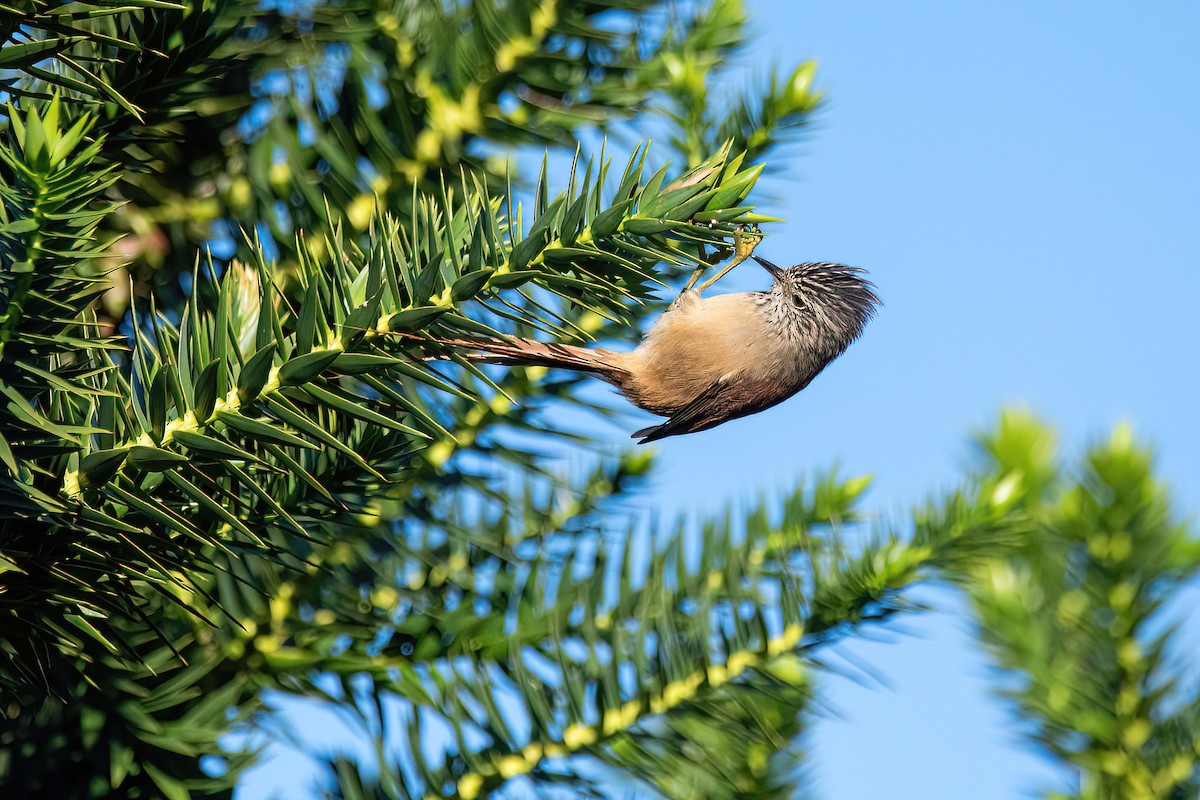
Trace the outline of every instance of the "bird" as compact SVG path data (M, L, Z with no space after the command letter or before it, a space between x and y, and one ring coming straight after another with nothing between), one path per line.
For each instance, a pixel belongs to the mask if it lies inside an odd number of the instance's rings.
M503 340L442 340L446 344L472 351L466 357L494 364L540 366L592 373L609 383L636 406L667 420L631 434L643 444L673 436L703 431L775 406L804 389L820 372L854 342L882 304L864 270L838 263L809 262L783 269L757 255L752 258L774 278L768 290L704 296L689 284L660 316L636 349L626 352L514 337Z

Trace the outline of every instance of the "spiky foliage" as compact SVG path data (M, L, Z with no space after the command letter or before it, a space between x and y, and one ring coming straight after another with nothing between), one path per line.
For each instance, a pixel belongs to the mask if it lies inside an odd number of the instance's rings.
M983 464L977 488L969 495L972 506L999 508L1031 533L1003 557L949 572L964 586L979 617L980 635L1007 678L999 683L1031 726L1031 737L1069 768L1073 789L1068 798L1192 798L1197 792L1197 744L1200 740L1196 687L1184 681L1177 618L1166 608L1200 567L1198 544L1172 508L1166 488L1153 473L1150 452L1134 443L1129 427L1118 427L1107 441L1095 443L1070 469L1062 465L1053 432L1025 413L1005 414L997 430L978 439ZM935 528L942 522L938 514L921 522Z
M250 102L250 51L244 20L234 0L202 0L190 3L153 0L114 3L107 0L84 0L67 5L43 0L21 0L5 5L0 16L0 85L19 105L57 93L93 115L96 134L103 135L99 163L117 167L109 195L127 200L103 219L104 241L116 233L130 233L115 246L115 255L134 257L136 265L160 265L170 242L163 238L163 222L176 223L168 231L174 242L201 242L211 234L212 176L203 173L221 160L227 142L220 132L232 129ZM120 270L107 304L117 316L126 309L129 288ZM177 263L191 266L196 248L187 245ZM181 227L179 220L188 217L200 217Z
M90 589L104 572L75 574L66 581L55 565L74 548L67 542L38 537L53 520L75 516L53 485L61 478L61 460L82 449L93 432L92 420L80 411L110 392L105 385L112 372L104 351L116 345L95 337L88 313L97 290L96 282L76 277L74 264L104 250L91 239L109 205L99 198L114 179L108 171L94 165L100 143L84 141L92 124L87 115L74 122L64 118L57 98L40 114L34 107L24 117L14 113L1 146L0 260L5 264L2 287L0 387L6 398L0 416L0 448L5 470L0 485L4 531L25 530L29 538L21 540L9 532L4 538L5 584L3 622L7 666L1 683L34 679L40 669L32 648L92 628L86 617L100 617L113 609ZM55 591L49 596L28 582L29 570L48 569ZM45 613L26 615L31 608L45 609Z
M711 79L727 52L739 46L746 21L745 12L740 2L716 2L702 8L686 25L678 25L668 37L671 46L663 49L658 57L662 76L655 76L655 85L662 99L647 110L667 121L671 145L691 164L700 163L716 144L729 140L737 141L754 161L784 141L788 131L807 124L822 101L822 94L812 87L817 63L810 61L798 65L786 79L772 73L752 90L731 96Z
M605 157L580 168L560 200L544 174L523 219L507 188L507 174L477 144L572 143L571 125L627 118L657 87L658 55L681 40L658 33L659 2L629 5L636 34L607 29L605 3L547 3L532 18L524 4L436 6L419 2L351 10L318 4L281 15L252 3L164 4L22 5L0 45L15 106L6 120L6 270L36 256L33 271L5 271L5 379L16 398L6 405L6 566L4 784L30 794L134 796L229 791L243 759L210 776L197 765L231 723L226 706L249 715L261 685L295 682L310 666L291 644L302 643L324 660L345 645L334 631L395 580L374 585L362 568L394 543L396 518L436 525L451 496L514 503L458 462L470 454L539 472L537 455L492 433L496 427L540 431L539 405L574 396L575 379L540 382L536 371L486 375L466 364L437 373L419 336L509 330L581 338L627 336L653 304L639 306L657 269L690 264L750 216L742 201L760 171L723 151L681 183L635 154L626 174L609 176ZM464 128L411 90L417 78L428 88L449 87L497 112L515 91L527 113L481 129ZM245 244L248 267L196 257L216 223L257 231L265 248L289 254L277 268ZM467 49L450 47L468 28L496 68L461 69ZM562 71L562 42L586 49L595 69ZM147 284L144 268L162 264L181 270ZM49 118L52 146L39 151L36 124ZM348 51L360 60L343 73L329 67ZM619 469L590 488L619 491ZM405 32L388 23L418 16L427 24ZM98 319L91 301L110 285ZM401 216L382 218L371 210L384 204ZM132 297L141 298L110 339ZM432 139L453 144L428 157ZM554 521L528 518L529 531Z
M783 500L780 519L764 505L704 527L697 539L680 526L664 537L646 536L635 523L613 529L613 512L588 501L550 535L511 539L511 518L495 520L483 508L456 530L412 529L404 552L376 561L382 576L403 575L407 581L370 598L378 608L373 636L359 635L335 656L334 674L352 673L332 695L327 678L303 688L306 693L353 707L364 730L392 745L380 751L381 780L366 790L384 797L481 796L518 777L542 788L567 780L580 789L597 776L596 760L608 766L604 782L630 778L669 797L781 797L794 788L783 754L799 731L808 695L809 664L793 653L811 650L907 607L902 590L945 564L975 562L997 546L998 515L986 511L912 542L875 536L859 547L846 547L846 529L859 527L856 502L868 482L825 478ZM444 550L432 569L421 562L416 543L433 540ZM327 668L314 652L296 648L288 656ZM552 505L539 514L552 519L557 515Z
M252 269L233 263L211 286L211 301L202 302L202 273L177 326L152 307L134 310L129 373L113 366L106 351L124 349L115 342L62 338L79 327L88 299L70 273L72 247L57 244L44 261L37 250L53 227L23 224L17 213L44 212L40 205L10 205L11 252L27 253L34 271L14 270L16 300L8 308L11 369L24 376L9 405L19 423L11 428L5 548L9 564L5 637L9 644L7 681L32 682L47 673L39 649L49 646L76 658L86 658L81 632L114 653L137 654L107 617L137 615L146 589L210 622L226 609L214 593L225 576L237 579L249 560L266 557L300 568L305 554L329 539L332 525L368 509L373 492L407 480L425 443L447 433L418 386L476 401L498 387L465 361L475 385L443 379L424 357L439 338L498 333L466 312L464 304L506 304L527 321L557 327L520 288L537 279L542 289L610 317L623 315L623 302L644 294L657 261L694 259L701 244L720 242L744 216L739 204L753 182L724 151L683 180L683 191L663 186L665 171L643 178L644 156L635 154L617 183L615 202L604 202L601 190L609 162L590 168L560 196L536 204L528 229L497 214L502 205L464 175L460 203L423 197L405 225L380 217L363 249L332 234L322 245L323 257L307 256L300 262L298 304L290 305L264 262ZM56 167L45 151L60 148L56 105L43 120L32 110L11 130L25 135L22 153L35 166ZM48 179L50 201L89 202ZM64 166L84 172L95 145ZM69 134L77 144L87 127L82 123ZM72 242L87 241L87 224Z
M104 115L126 130L163 118L163 99L173 98L177 103L183 92L198 80L198 69L223 40L214 25L230 4L221 0L207 0L190 6L165 0L134 0L118 3L101 0L80 0L67 7L45 0L21 0L5 5L0 24L0 83L6 94L17 99L45 97L47 90L64 91L96 110L114 104Z
M516 333L588 340L629 338L655 306L650 291L677 271L713 259L738 225L762 221L745 200L762 170L761 157L818 105L809 64L764 91L710 106L715 70L745 35L741 3L722 0L673 18L659 2L359 2L270 9L258 3L22 3L0 30L0 65L15 105L6 110L0 152L0 435L0 677L5 693L0 768L7 796L227 796L249 755L220 753L219 740L235 720L253 720L262 687L331 698L378 736L380 783L373 785L342 760L336 792L473 797L520 778L536 788L567 780L583 791L597 767L643 790L674 797L781 797L799 787L794 757L816 647L906 607L902 589L937 569L968 576L1039 529L1021 508L960 497L910 538L882 536L844 545L864 482L827 479L767 507L691 529L659 529L622 505L652 465L650 457L613 454L564 475L541 452L545 439L577 440L541 414L556 405L596 409L576 392L580 380L533 370L483 370L439 345L440 338ZM679 168L660 167L638 146L624 163L578 154L570 173L512 176L506 157L526 144L575 147L577 125L618 131L654 100L666 115ZM129 283L124 266L174 265L154 284L135 268L130 304L117 298L98 316L97 292ZM221 229L249 231L237 262L200 251ZM416 744L429 730L441 731L441 749ZM396 764L384 754L397 741L410 755Z
M238 221L263 223L283 248L291 248L294 230L323 225L328 204L362 231L376 203L392 209L407 209L414 187L430 192L439 186L443 172L467 165L490 187L505 187L512 179L527 186L508 159L519 147L575 147L579 130L615 130L638 121L641 111L654 106L675 77L711 87L721 61L745 39L746 18L741 0L718 0L681 15L675 3L658 0L484 0L447 4L407 0L353 0L349 3L319 4L304 19L314 32L291 43L276 35L262 50L270 53L271 73L263 81L254 134L229 164L244 173L230 176L221 195ZM819 98L805 80L794 79L759 98L757 88L700 117L672 121L678 142L727 113L718 138L706 137L703 156L695 147L683 152L686 167L696 166L728 141L756 161L782 129L805 122ZM797 74L813 75L811 63ZM747 117L749 107L765 110Z
M354 231L364 232L376 205L406 213L414 193L439 193L444 175L466 165L492 192L504 192L510 180L529 188L507 158L521 146L574 148L580 127L608 129L634 124L670 81L694 76L703 85L717 86L720 61L746 38L742 0L721 0L683 15L668 1L494 0L444 4L413 0L354 0L348 3L263 4L249 0L209 0L198 4L85 2L72 5L69 15L40 0L17 6L8 29L0 28L0 72L15 95L42 96L56 88L85 103L111 102L109 142L134 169L122 172L114 192L127 201L105 222L109 230L129 234L118 246L137 282L152 282L159 295L181 301L178 274L190 272L196 250L217 236L225 247L243 244L231 231L257 228L265 243L292 259L298 230L321 239L329 222L345 221ZM794 80L763 95L761 87L728 101L730 123L705 139L711 154L727 140L756 160L783 128L804 123L818 96ZM727 112L722 105L705 118L671 122L677 140L692 139L679 126L713 124ZM127 303L122 280L107 299L110 312L119 315ZM706 158L690 147L684 165L693 166ZM745 108L764 109L746 118Z
M765 221L745 201L782 129L803 123L818 101L806 65L759 97L709 107L712 69L742 40L741 4L720 1L670 21L656 2L318 4L281 13L254 3L21 3L0 27L0 64L10 96L0 143L0 683L4 691L0 768L6 796L228 796L249 754L220 752L221 735L254 719L263 687L326 698L363 723L378 745L379 782L338 761L336 795L476 797L518 781L539 789L565 781L586 792L597 775L666 797L779 797L802 789L796 743L820 646L906 608L904 588L937 571L968 588L999 664L1025 678L1012 694L1046 746L1085 775L1080 798L1195 794L1193 696L1172 680L1165 635L1152 633L1163 598L1190 575L1197 557L1140 452L1121 437L1092 451L1078 479L1063 479L1039 428L1011 419L987 443L992 462L977 484L921 517L912 536L845 536L865 482L825 479L778 502L699 527L660 529L622 505L652 465L649 456L610 455L568 474L552 469L540 443L573 438L540 414L555 405L589 408L574 377L482 369L440 346L439 339L510 332L580 339L631 337L650 309L655 282L713 257L740 224ZM511 188L500 148L573 143L583 120L612 131L652 99L662 100L681 168L659 168L637 147L619 172L603 152ZM120 253L140 264L188 265L154 288L134 273L132 304L98 317L97 293L114 283ZM217 223L249 231L240 262L197 252ZM112 231L135 232L113 248Z

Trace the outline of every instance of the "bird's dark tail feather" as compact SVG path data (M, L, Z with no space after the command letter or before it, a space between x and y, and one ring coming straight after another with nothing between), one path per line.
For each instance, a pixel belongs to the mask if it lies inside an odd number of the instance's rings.
M660 424L640 429L631 434L630 437L639 440L636 444L647 444L674 434L662 432L663 424Z

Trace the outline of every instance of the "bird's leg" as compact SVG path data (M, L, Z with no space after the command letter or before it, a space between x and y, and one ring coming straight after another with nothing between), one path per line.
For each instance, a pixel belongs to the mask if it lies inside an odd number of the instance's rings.
M707 263L701 263L693 272L681 292L681 294L692 289L709 265ZM706 258L702 256L701 261L706 262ZM701 245L701 254L703 254L703 245Z
M709 287L736 267L751 257L757 245L763 238L756 229L748 231L743 229L738 229L734 234L735 244L733 257L730 262L713 276L696 287L697 291L701 291ZM686 288L691 288L699 274L699 270L693 275Z
M721 248L714 248L713 253L709 256L704 255L704 246L700 244L700 264L693 272L681 292L685 292L693 288L705 270L722 261ZM709 222L708 225L711 229L715 226L716 222ZM745 228L740 225L735 233L739 233Z

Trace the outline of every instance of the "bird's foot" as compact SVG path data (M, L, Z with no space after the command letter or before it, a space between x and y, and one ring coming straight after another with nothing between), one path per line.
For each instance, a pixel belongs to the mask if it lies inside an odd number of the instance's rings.
M756 226L740 226L734 233L734 242L733 257L730 262L713 276L695 288L700 292L712 285L742 263L751 257L755 249L764 237ZM687 288L691 288L698 277L698 270L689 281Z

